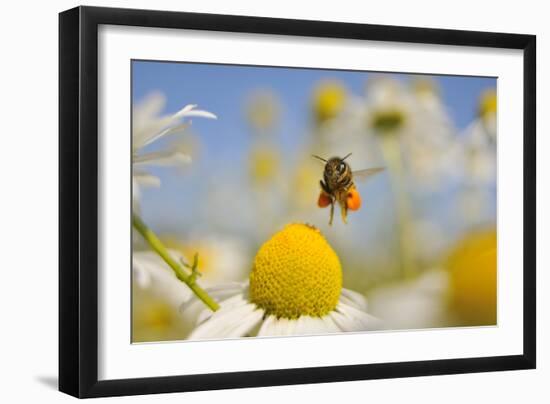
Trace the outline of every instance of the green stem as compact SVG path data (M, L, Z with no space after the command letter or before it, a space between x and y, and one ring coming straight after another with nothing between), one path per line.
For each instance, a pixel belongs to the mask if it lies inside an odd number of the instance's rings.
M385 160L388 165L391 185L396 201L399 231L399 244L401 260L401 267L403 275L406 277L416 274L414 252L414 246L415 242L412 233L412 227L408 197L404 186L403 179L404 171L401 154L401 149L397 133L387 133L382 136L381 147Z
M186 272L171 256L164 245L151 229L146 225L138 215L133 214L132 221L134 228L140 233L150 246L168 265L174 272L177 278L188 286L201 301L213 311L217 311L219 308L219 304L203 289L195 282L195 277L186 273Z

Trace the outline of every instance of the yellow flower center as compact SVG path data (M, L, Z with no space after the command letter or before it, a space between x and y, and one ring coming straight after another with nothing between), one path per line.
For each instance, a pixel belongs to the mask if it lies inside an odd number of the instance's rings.
M480 98L478 110L480 116L485 119L497 113L497 95L495 90L490 89L485 91Z
M254 130L260 132L264 132L273 129L279 118L280 109L278 101L272 93L268 92L260 92L253 95L250 99L246 111L248 120Z
M265 310L267 314L272 314L278 317L294 319L303 315L314 316L322 316L333 310L338 302L342 286L342 272L339 258L318 229L312 226L301 224L289 224L261 246L255 258L253 267L250 277L250 298L253 303Z
M494 229L480 231L469 235L456 246L448 259L448 267L450 271L450 305L463 321L465 325L491 325L496 324L497 308L497 235Z
M393 133L401 129L404 124L406 119L405 115L403 111L397 108L388 108L375 112L372 117L371 125L378 133L382 134Z
M426 95L429 96L439 96L440 92L436 82L431 79L425 77L421 77L413 80L412 85L413 90L417 95L422 96Z
M316 119L318 123L322 123L337 116L343 109L346 99L346 90L339 82L333 81L335 82L324 82L319 85L315 92L313 100L313 107Z
M275 178L279 169L279 156L272 146L262 146L252 150L250 157L250 174L253 181L258 184L270 182Z

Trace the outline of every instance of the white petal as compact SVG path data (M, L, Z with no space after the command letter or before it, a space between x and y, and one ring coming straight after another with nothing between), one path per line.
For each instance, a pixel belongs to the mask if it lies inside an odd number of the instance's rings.
M343 331L366 331L380 328L381 324L380 320L373 316L352 306L348 305L341 301L340 301L337 306L336 310L332 311L330 315L339 328Z
M139 286L144 289L150 286L152 281L150 275L144 266L141 262L136 262L134 259L132 267L133 271L134 279Z
M207 293L208 293L214 298L219 301L227 300L228 298L237 294L241 294L246 295L247 289L246 285L238 282L228 283L229 284L219 285L214 287L210 287L206 288Z
M322 317L324 318L306 316L302 316L297 319L290 319L280 318L278 319L272 315L266 318L263 323L261 328L258 333L258 336L276 336L299 335L325 334L330 333L335 333L340 331L340 329L329 315Z
M217 119L216 115L210 112L202 110L195 110L196 105L191 104L186 106L174 114L166 116L157 116L164 104L164 100L158 97L150 105L146 105L144 109L139 107L134 108L133 117L133 149L138 150L164 136L178 132L182 132L189 124L183 124L177 125L179 121L185 118L196 117L200 117L212 119Z
M276 317L271 328L271 335L276 336L287 335L291 335L292 333L292 328L294 327L291 325L297 321L284 318L279 318L278 320Z
M160 129L156 132L152 134L142 141L139 147L133 147L137 150L147 145L152 143L165 136L175 134L183 131L190 125L186 123L185 124L175 125L170 126L161 130Z
M279 330L280 334L281 335L294 335L294 333L295 327L297 322L296 319L281 319L286 321L282 322L281 322Z
M292 320L284 319L280 319L276 320L275 330L273 331L271 335L320 335L340 332L341 330L330 316L329 314L325 316L320 318L321 317L302 316L297 319Z
M141 127L139 131L134 131L133 138L133 146L134 150L138 150L143 147L154 142L164 136L176 133L181 132L187 128L189 124L185 123L178 125L178 121L183 118L185 114L189 114L190 108L188 108L193 106L187 106L175 114L154 119L148 122L145 127Z
M294 329L298 320L293 320L286 318L278 318L272 315L266 319L262 325L262 327L258 333L259 336L273 336L290 335L294 335Z
M199 325L206 321L212 316L213 312L209 309L205 308L198 315L196 320L196 324ZM185 304L180 305L180 313L183 313L192 307ZM193 301L193 305L191 306L197 306L198 304L202 304L202 301L199 301L194 299Z
M173 115L176 117L178 117L183 116L190 111L197 107L197 105L195 104L189 104L185 106L180 110Z
M296 323L294 327L294 331L295 335L306 335L311 333L310 327L311 323L311 317L307 316L300 316L296 321Z
M260 322L263 315L263 311L256 308L254 304L247 303L247 304L235 307L223 307L212 315L208 320L201 324L190 334L189 339L208 339L234 337L244 336Z
M229 331L223 336L226 338L233 338L249 336L247 335L260 324L264 315L264 311L256 308L253 312L244 317L237 319L235 327Z
M348 317L341 313L334 311L330 313L330 314L333 319L341 331L345 332L350 331L360 331L359 327L360 328L354 320L354 319Z
M334 321L332 317L328 314L321 318L325 325L327 330L326 332L329 333L333 333L340 332L340 328L338 326Z
M141 155L134 157L133 162L135 166L151 165L162 166L187 165L191 162L191 157L185 153L178 151L161 151L159 152L153 152Z
M330 332L330 330L326 323L319 317L301 316L297 321L294 331L294 335L301 335L324 334Z
M239 294L225 301L219 303L220 307L218 311L214 312L208 308L203 307L203 310L199 313L196 324L199 325L206 322L216 315L218 317L222 316L229 312L233 309L246 306L249 303L242 298L242 295ZM195 303L201 304L203 303L196 298Z
M164 136L176 134L184 132L189 126L189 124L188 123L184 123L178 125L172 126L168 128L164 131L162 136Z
M196 105L187 105L181 110L174 114L174 118L179 119L185 118L188 117L202 117L212 119L217 119L216 115L210 112L202 110L194 110L198 106Z
M160 180L158 177L142 172L138 171L134 171L133 178L134 182L135 180L135 185L148 187L159 187L160 185ZM139 195L139 191L138 193L135 195Z
M160 93L154 93L147 96L144 100L133 107L132 117L133 117L132 127L133 131L133 146L137 148L142 146L141 145L142 140L148 136L149 130L150 127L159 120L158 115L164 107L166 100L164 96Z
M348 304L354 306L359 309L365 311L367 310L367 301L363 295L354 291L347 289L343 288L341 294L341 300L343 300Z
M225 312L233 308L243 306L249 304L243 293L239 293L227 299L219 302L220 308L217 312L213 312L210 309L206 308L200 313L197 319L197 324L200 324L205 321L216 315L219 315L220 312ZM197 299L195 299L196 304L203 304L202 302ZM185 310L185 304L180 307L180 311Z
M132 148L134 151L138 150L151 143L155 140L164 135L166 131L168 131L178 122L174 122L171 116L158 117L160 118L155 117L148 121L142 122L133 121L132 144Z
M201 117L211 119L217 119L217 116L214 114L210 112L202 110L193 110L186 114L185 117Z
M261 327L259 331L258 332L258 336L269 336L273 335L274 329L274 325L276 321L276 317L272 315L269 315L263 322Z
M241 283L235 282L209 287L205 287L206 292L215 300L220 303L221 306L228 306L232 301L237 302L243 302L246 295L247 285ZM192 299L180 305L179 311L183 312L193 307L202 306L205 304L198 299ZM199 324L207 319L212 315L212 311L203 307L203 309L197 319L197 324Z

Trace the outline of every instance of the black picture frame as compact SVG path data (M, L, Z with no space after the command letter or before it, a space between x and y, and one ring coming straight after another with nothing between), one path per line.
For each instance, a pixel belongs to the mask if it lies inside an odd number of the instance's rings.
M536 37L532 35L465 31L299 20L144 10L78 7L59 14L59 279L59 390L77 397L96 397L314 383L525 369L533 369L536 365L536 131ZM519 355L490 357L289 369L98 381L98 64L98 26L102 24L317 37L516 49L523 50L524 69L523 112L524 167L523 290L523 353Z

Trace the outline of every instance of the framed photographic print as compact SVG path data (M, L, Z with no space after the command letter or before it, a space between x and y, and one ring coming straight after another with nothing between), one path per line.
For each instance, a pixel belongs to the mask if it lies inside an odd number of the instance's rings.
M80 7L60 13L60 332L59 389L78 398L535 368L535 36L525 35L174 12Z

